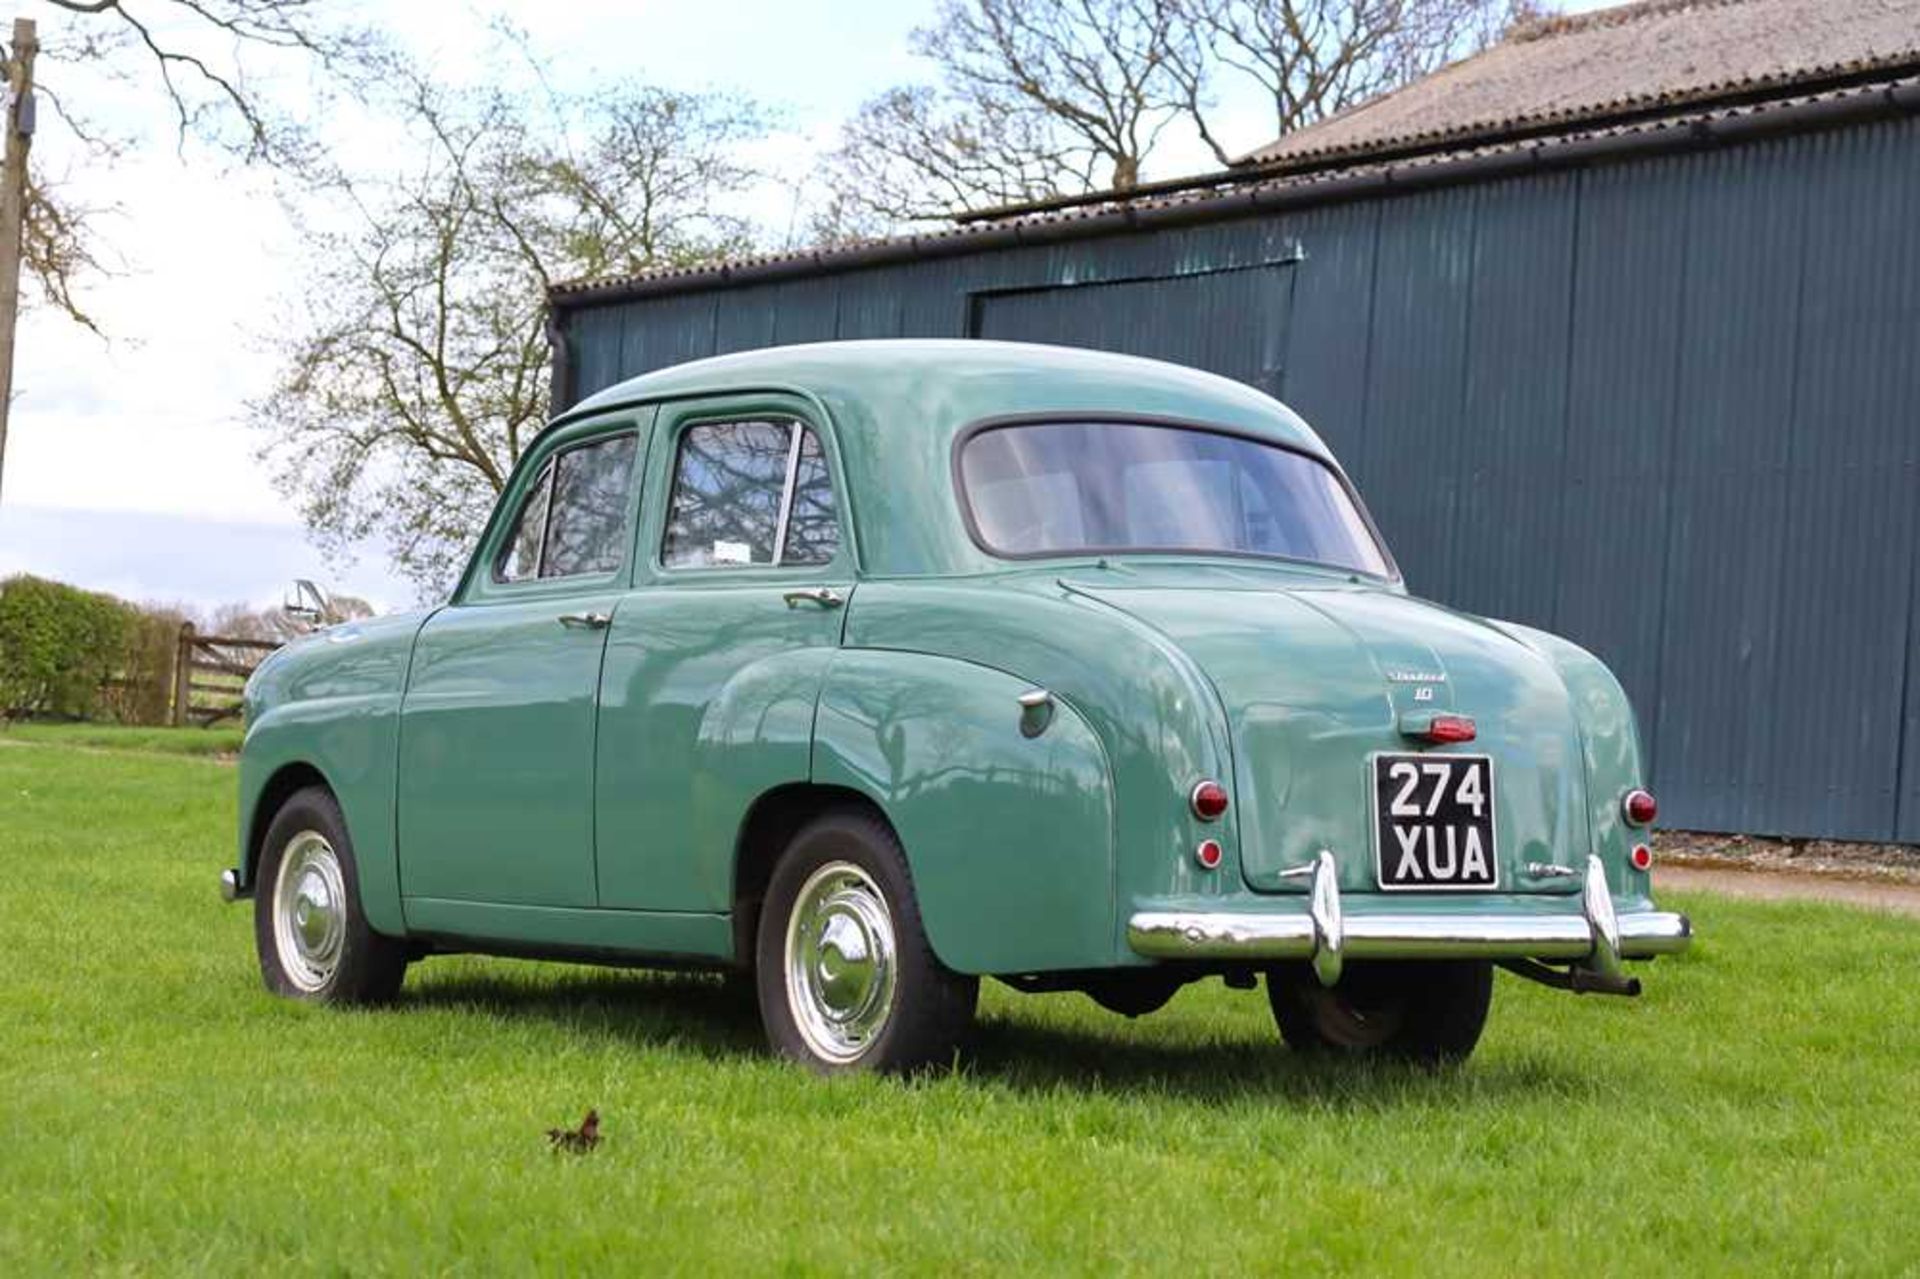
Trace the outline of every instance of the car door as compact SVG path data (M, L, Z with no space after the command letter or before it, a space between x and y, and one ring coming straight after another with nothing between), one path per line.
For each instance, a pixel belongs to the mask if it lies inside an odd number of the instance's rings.
M643 449L641 424L629 419L572 429L543 444L508 497L511 518L498 521L458 601L430 617L417 638L401 720L397 830L404 894L423 919L436 901L533 906L594 906L597 900L593 854L594 704L610 621L628 586Z
M681 404L661 409L645 507L650 513L633 589L614 616L602 682L598 760L597 839L602 906L674 912L720 912L730 908L732 859L741 821L757 795L809 776L813 715L825 667L837 649L854 579L854 559L829 421L804 401L784 396L746 396Z

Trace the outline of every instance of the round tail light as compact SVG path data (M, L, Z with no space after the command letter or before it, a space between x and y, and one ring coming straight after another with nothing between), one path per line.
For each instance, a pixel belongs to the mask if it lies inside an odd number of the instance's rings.
M1217 841L1209 839L1200 842L1195 851L1195 859L1203 869L1212 870L1218 868L1223 859L1223 849Z
M1657 815L1657 803L1654 796L1644 789L1636 789L1629 792L1623 801L1623 813L1628 822L1637 827L1644 827L1650 825Z
M1643 872L1649 871L1653 864L1653 854L1651 848L1645 844L1636 844L1631 851L1630 858L1632 866L1637 870Z
M1215 822L1225 814L1229 806L1229 797L1226 788L1216 781L1209 779L1196 784L1190 794L1190 804L1193 814L1202 821Z

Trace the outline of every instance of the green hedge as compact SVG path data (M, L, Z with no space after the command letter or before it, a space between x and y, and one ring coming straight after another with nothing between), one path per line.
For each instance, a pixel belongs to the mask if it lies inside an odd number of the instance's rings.
M23 574L0 582L0 711L10 717L88 718L104 714L128 722L161 723L167 714L173 639L179 620L145 612L114 597Z
M117 680L102 689L101 708L107 717L127 725L159 725L168 723L173 687L173 671L181 625L186 619L177 611L130 608L130 616Z

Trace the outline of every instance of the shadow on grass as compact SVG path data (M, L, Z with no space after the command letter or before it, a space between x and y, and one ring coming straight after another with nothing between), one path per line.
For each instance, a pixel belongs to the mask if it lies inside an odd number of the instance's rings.
M406 987L397 1010L437 1009L541 1020L572 1033L608 1036L638 1046L670 1046L714 1057L755 1054L765 1050L751 984L704 975L658 975L609 971L535 980L475 974L428 980Z
M1121 1038L1019 1020L994 1019L981 1023L961 1069L969 1077L1020 1090L1122 1094L1136 1092L1210 1103L1261 1100L1347 1111L1394 1109L1412 1102L1461 1096L1493 1102L1505 1097L1588 1096L1593 1082L1536 1057L1435 1068L1394 1061L1304 1055L1288 1051L1275 1032L1271 1042L1184 1043L1140 1036Z
M983 1018L959 1062L957 1081L1024 1092L1136 1093L1206 1103L1260 1100L1354 1112L1392 1109L1435 1100L1561 1097L1571 1101L1592 1097L1597 1085L1591 1077L1532 1056L1435 1069L1402 1063L1303 1056L1287 1051L1276 1034L1271 1042L1180 1042L1116 1020L1117 1035L1001 1015ZM607 972L535 980L479 974L430 979L407 989L399 1009L435 1009L520 1019L538 1019L575 1035L605 1036L636 1047L668 1047L710 1058L764 1058L767 1053L751 983L708 976Z

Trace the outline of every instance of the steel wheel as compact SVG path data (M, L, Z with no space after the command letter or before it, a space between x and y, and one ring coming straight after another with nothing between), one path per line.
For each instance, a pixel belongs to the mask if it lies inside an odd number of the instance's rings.
M272 907L273 935L278 960L289 982L302 992L313 993L325 988L340 964L347 933L347 894L340 859L328 839L318 831L302 830L289 840L274 881Z
M1360 1003L1337 990L1313 989L1305 992L1305 1002L1316 1033L1330 1046L1351 1051L1377 1049L1393 1040L1405 1023L1406 1006L1404 998L1391 998Z
M292 793L273 815L261 843L254 900L254 937L262 978L268 989L281 996L323 1003L368 1004L390 1001L399 991L408 961L406 941L374 931L362 911L358 869L353 842L337 801L324 787L311 786Z
M877 1071L902 1073L950 1065L973 1019L979 978L947 969L933 952L920 915L904 853L891 827L873 811L850 806L823 811L792 834L772 871L755 925L754 978L762 1020L774 1051L821 1074Z
M787 998L795 1026L809 1049L827 1062L843 1064L861 1057L884 1030L893 1006L898 967L894 921L880 887L864 869L846 861L832 861L816 869L801 886L788 917L784 949Z
M1277 1026L1288 1045L1297 1051L1397 1057L1430 1063L1462 1060L1472 1052L1485 1025L1492 995L1492 969L1487 961L1378 961L1349 964L1337 985L1326 989L1306 965L1283 966L1268 973L1267 992Z

